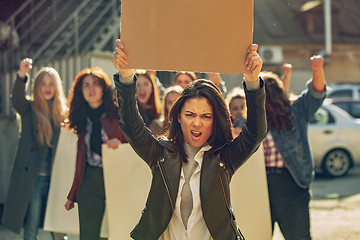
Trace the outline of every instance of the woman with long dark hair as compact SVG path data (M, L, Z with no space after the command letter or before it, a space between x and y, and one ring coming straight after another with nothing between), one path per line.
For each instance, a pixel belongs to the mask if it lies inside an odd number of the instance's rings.
M250 73L244 75L245 79L244 85L248 107L248 123L239 136L233 138L230 116L226 103L221 92L213 82L206 80L197 80L187 85L181 95L171 108L169 115L169 128L165 136L156 139L144 125L136 109L136 103L134 97L136 90L136 78L133 74L133 70L122 68L128 64L121 40L117 40L118 48L111 58L119 73L114 75L119 104L120 127L134 150L151 168L153 178L146 205L139 222L131 233L131 237L135 239L151 239L156 240L187 239L191 240L206 239L225 240L244 239L236 223L230 200L230 180L235 171L257 150L266 134L266 125L264 104L265 98L264 82L258 77L262 64L262 60L256 52L257 45L250 46L245 64Z
M85 240L98 240L100 236L101 225L105 209L105 194L102 164L102 155L101 146L104 142L110 147L116 149L120 143L124 143L126 141L120 130L118 125L117 108L113 92L110 81L106 73L100 68L87 68L83 70L76 76L68 98L69 104L68 126L78 135L78 146L75 175L72 187L68 195L68 200L64 206L68 211L74 207L74 202L78 203L80 231L80 239Z
M323 64L323 58L320 56L314 56L309 59L313 70L313 76L307 85L308 89L302 92L292 104L288 98L287 92L290 82L286 82L285 87L279 76L271 72L264 72L260 74L265 81L266 97L266 114L268 127L268 131L263 144L268 186L272 226L277 222L285 239L296 239L311 240L309 207L310 197L310 185L314 177L314 167L309 144L307 132L308 124L315 113L322 104L326 96L325 79Z
M159 118L160 114L160 100L158 90L156 83L156 80L153 74L145 70L136 70L135 73L138 79L137 84L137 101L140 113L145 123L154 134L157 134L161 130L161 126L155 121Z

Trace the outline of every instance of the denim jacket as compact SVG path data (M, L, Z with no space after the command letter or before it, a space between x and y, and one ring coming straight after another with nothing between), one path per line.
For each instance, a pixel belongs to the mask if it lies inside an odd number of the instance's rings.
M308 139L308 124L315 113L322 104L326 96L326 89L322 92L317 92L314 88L311 81L307 82L308 89L303 91L295 102L291 106L290 111L291 113L292 129L282 129L278 132L275 127L270 124L269 129L271 133L277 149L280 153L284 160L287 168L295 181L301 188L308 188L314 177L314 166Z

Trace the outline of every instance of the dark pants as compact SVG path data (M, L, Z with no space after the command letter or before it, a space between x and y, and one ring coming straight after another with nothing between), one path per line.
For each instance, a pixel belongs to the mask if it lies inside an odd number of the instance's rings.
M277 222L283 235L286 240L311 240L310 227L310 221L309 210L310 194L309 189L304 189L298 186L288 171L286 170L282 173L267 173L267 177L272 224L272 228L274 231L274 223Z
M100 167L94 167L87 164L86 165L82 182L77 195L78 210L79 214L80 236L80 240L98 240L104 238L100 238L101 225L104 214L105 208L105 194L103 174L103 169Z

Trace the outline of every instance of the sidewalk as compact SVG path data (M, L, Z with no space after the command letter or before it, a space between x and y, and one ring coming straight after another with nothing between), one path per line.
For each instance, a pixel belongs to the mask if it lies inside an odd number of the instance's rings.
M317 200L313 200L310 202L311 226L312 240L356 240L360 239L360 193L347 198L339 199ZM284 240L284 239L278 227L275 230L273 240Z
M1 224L0 225L0 240L22 240L23 235L23 231L22 230L20 234L16 234L9 230ZM51 236L50 232L45 231L41 229L39 229L39 240L53 240ZM68 240L79 240L79 236L77 235L70 234L69 236L68 234Z
M313 240L327 240L331 239L342 240L351 240L360 239L360 193L347 198L340 199L318 200L314 200L310 201L312 234ZM8 230L2 225L0 223L0 240L22 240L22 234L18 235ZM52 240L50 233L39 229L40 240ZM282 240L284 239L278 228L276 226L273 240ZM79 240L79 236L70 234L67 240Z

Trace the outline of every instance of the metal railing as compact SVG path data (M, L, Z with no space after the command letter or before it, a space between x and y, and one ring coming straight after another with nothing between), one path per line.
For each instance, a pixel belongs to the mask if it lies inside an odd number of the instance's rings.
M14 46L8 43L5 48L5 42L0 42L0 115L9 115L11 111L10 102L9 98L12 86L13 73L17 71L20 60L26 57L31 57L36 65L47 65L47 63L75 57L80 55L83 56L94 50L103 50L109 41L114 40L119 37L119 29L121 1L119 0L42 0L35 4L33 0L27 0L3 23L10 25L12 29L19 33L20 46ZM111 47L115 49L115 41ZM6 41L11 41L11 38Z

